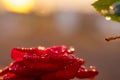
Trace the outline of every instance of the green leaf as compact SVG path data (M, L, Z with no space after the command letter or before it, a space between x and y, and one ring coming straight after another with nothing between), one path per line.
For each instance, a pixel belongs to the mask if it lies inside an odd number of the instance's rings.
M120 2L120 0L99 0L97 1L92 4L97 11L104 16L107 17L111 18L111 20L115 21L120 22L120 15L114 14L114 10L112 10L113 7L115 3L116 3Z

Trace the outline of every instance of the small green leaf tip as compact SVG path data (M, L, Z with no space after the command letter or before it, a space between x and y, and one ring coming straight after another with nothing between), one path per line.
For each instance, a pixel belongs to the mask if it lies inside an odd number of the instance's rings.
M120 0L98 0L91 5L102 15L107 19L105 20L111 20L115 21L120 22Z

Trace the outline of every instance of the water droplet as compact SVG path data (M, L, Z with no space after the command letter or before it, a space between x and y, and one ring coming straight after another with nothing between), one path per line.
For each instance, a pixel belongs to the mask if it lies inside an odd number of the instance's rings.
M101 10L101 14L105 15L106 14L108 13L108 10Z
M58 53L58 51L55 51L55 53Z
M9 71L13 70L11 69L13 68L9 68Z
M109 12L110 14L114 14L115 13L114 8L113 6L109 6Z
M111 21L111 17L107 16L104 18L109 21L110 19Z
M71 51L75 51L75 50L72 46L70 49Z
M64 56L68 56L68 54L66 53L64 54L62 55Z
M43 60L46 56L45 55L41 55L41 57Z
M113 6L109 6L109 9L112 10L115 8Z
M72 47L70 47L70 50L69 48L68 53L74 52L76 50Z
M31 50L34 48L29 48Z
M23 50L26 48L21 48Z
M82 58L78 59L81 61L84 61L84 59Z
M90 66L90 69L95 69L95 66Z
M1 68L0 70L0 74L2 72Z
M40 50L44 50L45 48L46 47L39 46L38 49Z
M42 59L46 58L44 57L46 56L41 56Z

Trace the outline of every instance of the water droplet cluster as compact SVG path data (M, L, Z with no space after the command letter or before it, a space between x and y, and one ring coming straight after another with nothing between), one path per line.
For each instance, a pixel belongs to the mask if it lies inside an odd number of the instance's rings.
M69 49L65 46L52 46L54 47L43 48L45 47L31 48L13 48L11 52L11 56L14 61L15 62L10 63L10 65L5 68L4 69L0 71L0 76L4 77L3 78L3 80L69 80L74 78L75 77L82 79L87 78L93 80L93 79L98 73L98 72L94 66L90 66L90 68L88 69L85 68L84 63L85 63L84 59L76 57L73 53L74 53L75 49L73 48L69 48Z

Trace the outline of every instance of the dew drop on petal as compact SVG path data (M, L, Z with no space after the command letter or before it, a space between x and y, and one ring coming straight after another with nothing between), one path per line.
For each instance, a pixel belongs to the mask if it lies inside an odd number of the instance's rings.
M44 50L45 48L46 47L39 46L38 49L40 50Z
M76 50L72 47L71 47L68 49L68 53L72 53Z
M90 66L89 68L91 69L95 69L95 66Z
M0 74L2 72L1 68L0 70Z
M26 48L21 48L23 50Z
M75 50L72 46L70 49L71 51L75 51Z

